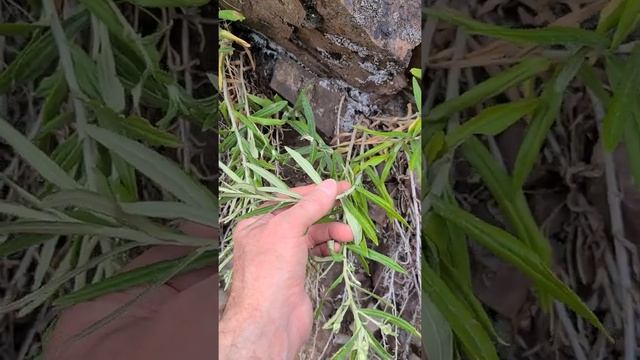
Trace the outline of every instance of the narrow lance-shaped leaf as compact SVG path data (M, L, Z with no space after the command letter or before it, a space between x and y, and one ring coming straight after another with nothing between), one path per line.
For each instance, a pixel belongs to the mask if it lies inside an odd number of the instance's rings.
M158 201L143 201L145 202L120 203L120 207L125 213L134 215L166 219L184 219L212 227L217 228L219 224L217 217L217 212L194 207L180 202Z
M314 168L312 164L296 151L286 146L285 149L294 160L304 171L316 184L320 184L322 182L322 178Z
M427 15L461 26L471 33L494 37L512 42L537 44L544 45L583 45L595 47L603 47L607 46L609 42L607 38L599 33L579 28L562 27L552 26L535 29L514 29L480 22L470 18L458 12L449 9L437 8L426 8L424 11Z
M422 267L422 277L423 291L448 322L464 349L465 353L470 359L477 360L499 360L494 346L489 336L485 331L479 322L477 322L469 309L461 302L423 258Z
M121 157L138 170L180 199L190 204L206 209L212 209L216 211L216 200L210 192L192 178L183 172L183 170L174 163L152 150L138 143L120 135L97 127L92 125L88 125L86 130L88 134L98 142Z
M76 291L61 297L54 301L54 305L61 306L70 306L82 302L91 300L105 294L122 291L138 286L152 284L160 279L165 273L173 268L181 262L184 258L180 259L162 261L121 273L97 283L88 285ZM208 251L203 253L192 262L181 270L180 274L215 264L217 257L217 251Z
M422 298L422 306L421 310L422 320L422 328L423 334L422 338L423 350L427 355L429 359L454 360L453 337L452 331L449 324L427 295L423 293Z
M493 106L482 110L479 114L447 134L446 139L447 146L453 146L463 141L468 137L472 135L497 135L524 116L532 112L539 105L539 100L535 99L526 99Z
M113 227L87 223L30 221L31 222L7 223L0 223L0 234L12 234L16 233L33 234L68 235L72 234L83 235L94 235L131 240L141 243L158 245L165 244L171 244L189 246L206 246L211 244L211 240L191 237L182 237L182 242L172 241L162 241L151 236L143 232L123 227Z
M239 12L234 10L219 10L218 13L218 19L222 20L233 21L242 21L246 18Z
M640 125L637 123L640 122L639 113L636 116L637 121L629 121L627 124L627 128L625 132L625 147L627 151L627 158L629 159L631 171L633 177L633 181L636 187L640 188L640 157L637 155L640 154Z
M465 158L479 174L497 202L501 210L520 239L525 241L531 249L547 263L551 264L551 250L549 242L542 234L530 210L526 199L521 189L511 187L511 180L505 168L496 161L487 148L477 138L472 137L462 145L462 153Z
M13 61L0 75L0 94L13 86L16 86L35 79L48 69L50 64L57 59L57 54L55 44L51 32L47 31L33 40L25 47L21 50ZM89 14L85 11L80 11L62 23L67 35L71 37L89 24Z
M20 204L8 202L0 200L0 214L3 214L25 219L37 220L46 221L55 221L60 220L60 218L50 213L29 208Z
M0 258L13 254L31 247L36 246L51 240L55 238L55 236L44 234L20 234L16 235L14 234L13 238L1 244L0 245Z
M584 52L580 51L570 58L566 64L558 71L557 75L546 84L540 99L541 103L538 107L529 127L526 135L519 149L513 172L513 182L515 188L521 188L538 158L540 151L545 140L547 133L556 119L560 112L565 91L571 81L580 69L585 60Z
M262 178L267 181L272 185L277 188L284 190L288 190L289 188L283 181L273 174L257 165L250 163L245 164L257 174Z
M23 135L15 129L4 119L0 118L0 137L14 149L14 151L30 164L41 176L54 185L63 189L71 189L81 187L67 173L38 148L34 145Z
M624 4L620 5L622 9L617 27L610 48L615 49L633 32L635 27L637 26L640 13L640 1L636 0L624 0Z
M624 66L622 74L623 78L619 88L615 92L609 104L605 118L603 120L603 142L606 149L610 151L615 149L622 137L628 122L633 120L633 110L638 100L637 95L637 87L640 80L640 46L636 46L627 62ZM609 67L615 66L614 63L608 62Z
M23 35L21 36L27 35L36 30L43 27L43 25L35 23L5 23L0 25L0 36L10 36Z
M598 23L596 31L603 34L606 33L617 24L620 18L622 12L624 8L624 4L625 0L612 0L607 3L607 5L600 11Z
M407 271L400 265L395 261L387 256L370 249L365 252L360 247L353 245L347 245L347 248L354 252L371 260L379 263L393 270L402 274L407 274Z
M377 309L372 308L360 309L361 313L369 316L382 319L406 331L411 335L419 338L421 336L419 331L412 325L407 321L401 318Z
M576 294L557 278L544 262L536 254L531 252L522 242L500 228L490 225L456 206L452 206L439 200L434 200L433 205L435 210L449 221L455 223L475 240L502 259L512 264L528 276L532 278L538 287L565 304L587 320L608 336L609 335L603 325L586 304L584 304Z
M366 198L382 208L390 217L395 219L399 221L407 226L410 226L406 221L396 210L393 203L387 201L381 197L377 195L372 193L361 187L357 187L356 190L357 191L365 196Z
M490 78L475 86L459 96L439 105L432 109L426 116L426 121L436 121L444 119L451 115L468 107L476 105L487 99L497 95L527 79L548 69L550 65L550 61L544 58L530 58L523 61L519 64Z

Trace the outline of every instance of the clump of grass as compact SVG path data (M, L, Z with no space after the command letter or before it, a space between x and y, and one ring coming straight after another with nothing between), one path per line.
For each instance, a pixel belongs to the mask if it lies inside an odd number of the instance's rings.
M188 137L178 138L170 129L183 122L202 127L211 126L215 112L214 97L196 99L166 71L159 42L165 38L166 27L158 22L158 32L146 38L136 32L121 9L129 6L137 12L149 10L111 1L81 0L63 19L52 1L34 2L32 9L15 9L43 20L29 24L21 23L0 25L1 35L16 35L30 38L0 75L0 93L11 96L13 91L24 86L35 88L38 99L31 99L37 119L26 118L26 135L16 129L11 121L0 117L0 139L11 147L21 168L26 163L44 182L21 184L4 174L0 175L0 186L7 189L7 197L0 202L0 235L7 236L0 246L0 257L30 262L31 257L22 254L36 254L37 268L31 291L9 299L0 306L0 314L16 311L20 317L51 304L67 306L107 293L139 285L157 286L178 272L214 264L217 255L214 241L180 234L170 225L176 221L187 220L217 228L217 198L197 177L160 152L160 148L176 152ZM177 261L162 263L116 275L121 263L133 249L166 244L193 247L193 254ZM147 7L159 7L167 1L132 1ZM144 116L154 111L163 115L159 121L152 121ZM179 2L183 6L194 6L204 3L198 0ZM113 318L115 313L104 319L103 323Z
M226 287L233 279L228 265L232 258L233 245L230 231L239 219L266 213L294 203L300 199L282 179L283 166L291 166L307 176L310 182L320 183L324 177L350 181L352 188L339 197L339 206L329 215L329 219L345 221L354 233L354 241L329 257L312 259L316 265L339 266L342 270L326 291L343 288L341 301L330 318L316 326L337 333L346 329L345 317L349 312L352 319L350 339L330 357L337 359L348 358L369 359L373 354L384 359L393 359L385 338L399 336L398 330L406 331L410 336L421 337L414 325L398 316L398 311L392 303L363 286L356 276L360 268L369 273L370 262L377 262L391 271L406 275L408 271L390 257L373 249L380 244L379 229L369 215L370 203L380 207L397 226L406 228L418 226L412 218L409 223L396 209L395 203L386 186L399 162L407 163L406 174L411 176L413 188L419 187L416 177L420 167L420 115L415 114L401 122L397 128L390 131L372 130L358 125L351 135L351 141L339 146L328 146L317 133L311 106L303 91L294 107L277 97L272 100L250 94L247 89L244 62L249 55L249 45L228 31L222 30L218 80L223 99L219 106L225 122L220 129L221 140L219 165L223 173L220 182L221 223L223 230L219 268ZM292 128L306 144L294 149L282 145L282 127ZM241 16L236 13L220 13L226 20L240 20ZM375 299L373 308L365 307L364 300ZM416 79L413 86L420 100L420 89ZM372 326L381 331L380 339L373 334ZM244 50L239 53L233 49L233 42ZM274 202L271 206L260 207L265 201Z
M447 99L427 112L425 134L426 189L423 208L425 214L423 280L425 298L423 311L434 325L425 328L425 348L430 358L454 359L457 347L471 359L499 359L493 342L500 341L487 314L473 293L467 247L467 240L476 241L532 279L541 307L551 313L554 300L564 304L611 339L606 329L587 304L554 274L550 244L533 217L523 190L524 184L539 160L542 147L552 126L559 115L569 86L578 77L591 93L595 103L606 106L606 116L598 118L602 144L607 151L613 151L624 138L636 182L640 179L640 164L637 153L640 134L637 130L638 106L630 103L639 96L637 85L640 48L636 45L629 55L621 54L618 49L637 25L638 1L620 1L603 8L597 30L553 26L534 29L513 29L480 22L454 11L438 8L426 8L425 13L430 21L436 19L461 27L469 34L477 34L535 47L553 46L563 49L563 58L529 57L461 93L449 93ZM497 203L508 228L504 229L488 224L462 208L458 203L450 176L453 158L458 156L466 160L480 177ZM519 148L513 169L509 171L501 162L500 154L486 145L484 139L490 140L524 117L529 120L526 134ZM627 312L624 325L625 357L635 359L634 321L629 309L632 287L621 283L620 293ZM522 87L522 100L493 105L497 96L515 87ZM622 274L630 271L626 251L616 245L616 255ZM605 62L607 80L597 76L593 66L600 61ZM480 111L461 125L458 120L471 112L472 106ZM537 79L543 79L541 87L535 86Z

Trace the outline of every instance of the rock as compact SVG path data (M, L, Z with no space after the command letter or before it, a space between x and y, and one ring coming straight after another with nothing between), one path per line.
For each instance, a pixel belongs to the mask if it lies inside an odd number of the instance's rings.
M331 139L335 134L339 105L343 94L325 87L318 77L295 62L289 59L278 59L275 65L270 85L270 87L291 103L295 103L300 91L308 88L308 95L314 114L317 129L325 139Z
M228 0L227 6L241 11L247 18L247 25L269 37L293 55L313 72L325 77L336 77L361 90L377 94L394 94L407 85L405 73L412 56L412 50L421 43L421 3L410 0L313 0L293 1L265 0L258 2L239 0Z

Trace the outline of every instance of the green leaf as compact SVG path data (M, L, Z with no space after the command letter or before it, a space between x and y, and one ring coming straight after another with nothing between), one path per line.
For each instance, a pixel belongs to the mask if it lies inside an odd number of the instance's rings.
M310 162L304 158L301 154L290 148L285 146L285 149L294 160L302 169L313 181L314 183L319 184L323 181L321 177Z
M427 121L437 121L445 119L451 115L464 109L471 106L475 106L487 99L497 95L531 77L547 70L552 63L547 59L534 57L525 59L521 63L486 80L459 96L443 103L437 106L429 113L425 116Z
M233 21L241 21L245 20L245 18L240 12L233 10L219 10L218 13L218 19L222 20Z
M419 68L413 68L409 70L412 75L413 76L419 80L422 80L422 70Z
M423 346L423 352L426 352L428 359L454 360L453 343L453 336L451 328L446 320L427 295L423 293L422 304L422 328L423 334L422 338Z
M163 244L170 244L190 246L205 246L210 245L211 241L204 239L191 238L192 241L182 243L163 241L150 236L143 232L122 227L113 227L87 223L28 221L30 222L10 223L0 223L0 234L10 234L14 233L35 234L66 235L74 234L79 235L93 235L132 240L144 244L158 245Z
M346 223L350 226L354 239L354 244L358 244L362 241L363 235L363 231L359 221L355 217L351 212L347 206L344 206L344 215Z
M132 138L142 140L147 142L153 146L164 146L174 148L180 147L182 144L180 139L179 139L173 134L169 132L158 128L153 125L146 119L136 115L132 115L127 118L121 120L121 125L126 134L130 135Z
M216 200L210 192L188 175L184 173L182 169L165 157L142 145L125 137L89 124L86 129L88 135L107 148L121 157L135 168L181 200L189 204L205 209L217 210Z
M257 174L262 178L278 189L287 190L289 189L288 185L278 178L278 177L266 170L257 165L250 163L245 164Z
M437 159L438 159L446 144L446 137L443 131L436 131L431 138L427 143L424 152L427 160L427 164L431 164Z
M347 245L347 248L354 252L371 260L379 263L399 273L403 274L407 274L407 271L400 265L395 261L387 256L370 249L365 252L359 246L353 245Z
M423 258L422 267L422 277L423 291L446 320L464 349L466 354L469 359L478 360L498 360L496 350L489 336L484 329L464 303L459 300L447 285Z
M34 220L47 221L56 221L61 219L59 217L47 212L32 209L27 207L20 204L0 200L0 213L21 218Z
M63 112L46 122L38 132L35 137L35 140L40 140L45 137L69 123L74 119L74 114L71 112Z
M530 113L538 106L540 100L534 99L528 99L497 105L483 109L479 114L447 134L446 139L447 145L451 147L466 140L470 135L497 135L521 118Z
M494 37L505 40L518 43L526 43L544 45L564 45L571 46L582 45L602 48L606 47L609 43L608 39L603 35L596 32L578 28L549 26L544 28L530 29L515 29L479 22L453 10L440 8L425 8L424 11L427 15L462 27L470 33Z
M613 49L617 49L622 42L632 33L638 24L640 12L640 0L625 0L623 5L619 6L621 7L620 19L612 40L611 47Z
M640 154L640 125L637 123L640 122L640 114L636 114L636 121L628 121L626 130L625 131L625 146L630 165L631 173L633 177L633 183L640 189L640 157L637 155Z
M498 227L490 225L456 206L450 205L436 199L433 203L435 211L440 215L458 226L476 241L502 259L515 266L528 276L533 279L537 286L551 296L564 303L578 314L590 322L608 336L606 330L602 324L589 308L570 288L557 278L542 259L536 254L531 252L521 241ZM423 267L423 282L425 274Z
M393 356L387 352L380 342L367 330L365 329L370 344L373 348L375 352L379 355L382 360L392 360Z
M417 329L407 321L401 318L380 310L372 308L365 308L358 311L367 316L382 319L402 329L411 335L419 338L421 336Z
M377 195L372 193L365 189L361 187L356 187L356 191L364 195L368 199L385 210L385 211L390 217L395 219L407 226L410 226L405 219L396 211L393 203L388 201Z
M413 91L414 99L416 102L417 111L420 112L422 109L422 91L419 80L413 77L412 82L412 87Z
M580 51L570 58L567 62L558 72L546 85L540 98L541 102L534 115L525 137L519 149L513 171L513 183L516 188L522 187L531 170L535 164L539 156L540 150L546 138L547 134L560 112L566 89L571 81L580 69L585 60L584 52Z
M57 51L51 31L47 31L33 39L21 50L13 61L0 75L0 94L15 86L20 85L37 78L43 74L57 58ZM67 36L73 36L89 24L89 17L87 11L80 11L62 23Z
M253 116L259 118L267 118L278 113L284 109L288 105L288 101L277 101L279 102L272 103L269 105L254 113Z
M112 47L110 40L109 33L106 27L99 26L96 30L99 41L99 49L96 60L97 64L97 73L98 85L102 99L104 100L105 104L112 108L116 112L120 112L124 110L125 106L125 93L124 88L117 75L116 67Z
M32 32L45 26L39 24L33 23L4 23L0 25L0 36L5 36L28 35Z
M143 201L145 202L120 203L120 207L125 213L140 216L173 220L174 219L183 219L216 228L218 227L217 212L194 207L180 202L158 201Z
M355 203L344 198L340 200L343 206L343 210L345 210L345 214L348 212L353 219L359 224L359 227L362 231L362 233L372 240L374 244L378 245L379 241L377 236L376 231L370 218L365 214L367 213L358 208ZM352 225L352 231L354 228ZM358 195L357 193L353 195ZM347 220L349 219L347 216ZM358 230L357 228L354 230Z
M548 264L551 265L551 248L549 243L538 226L528 205L527 199L520 188L512 189L511 185L512 181L508 175L506 169L495 160L488 149L474 136L464 143L461 150L464 157L479 174L497 202L501 211L506 217L510 225L515 231L519 238L525 241L533 251Z
M28 248L39 245L55 238L50 235L36 235L32 234L20 235L15 235L14 233L14 238L5 242L0 245L0 258L2 258Z
M276 119L260 117L249 115L248 118L251 121L258 124L266 126L279 126L283 125L287 122L286 121L278 119Z
M620 84L620 88L616 90L609 104L603 123L603 142L606 149L612 151L616 148L623 135L628 122L633 121L633 113L632 109L635 107L638 100L637 95L637 86L640 81L640 46L636 46L630 57L624 67L622 83Z
M105 294L127 290L137 286L150 285L158 281L169 271L182 262L186 258L182 258L173 260L166 260L130 270L113 276L100 282L88 285L76 291L58 298L54 301L54 305L65 307L94 299ZM206 251L200 255L188 265L180 270L179 275L191 271L214 265L217 259L217 251Z
M624 8L624 0L610 0L607 4L600 12L599 19L596 31L602 34L605 34L617 24Z
M72 189L81 187L70 176L45 154L20 133L16 130L7 122L0 117L0 137L13 148L15 152L31 165L41 176L54 185L63 189Z

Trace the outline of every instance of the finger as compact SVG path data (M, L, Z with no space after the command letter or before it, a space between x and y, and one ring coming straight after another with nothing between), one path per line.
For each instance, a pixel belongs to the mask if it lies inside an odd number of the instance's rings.
M312 243L310 246L316 246L331 240L342 242L348 242L353 240L353 235L350 226L346 224L337 222L330 222L332 223L315 224L310 227L307 233Z
M292 188L289 190L300 195L304 197L312 192L318 184L311 184ZM351 185L348 181L341 181L337 183L338 185L338 194L341 194L345 192L350 189ZM282 213L291 207L287 206L276 210L271 213L275 215ZM276 203L273 201L266 201L261 207L272 205ZM286 198L286 196L282 194L278 194L277 197L280 198Z
M308 228L327 214L332 208L338 194L338 190L336 181L332 179L328 179L317 185L314 190L304 197L298 203L275 217L276 223L282 225L284 230L291 236L304 236Z
M150 321L153 322L140 335L136 341L136 349L129 358L136 359L148 358L145 354L162 354L162 359L210 359L215 358L217 322L218 314L218 276L214 275L196 284L189 289L175 296L164 304Z
M309 252L311 256L326 257L331 255L331 254L329 250L329 244L327 243L323 243L323 244L313 247ZM339 252L342 246L338 243L334 243L334 252Z
M124 267L125 271L134 269L157 263L162 261L173 260L187 256L193 253L194 249L192 247L174 246L155 246L134 259ZM210 276L215 272L215 267L212 266L192 271L175 277L168 281L167 284L177 290L182 291ZM213 228L199 224L185 221L179 227L181 231L187 235L215 239L218 235L218 231Z
M314 190L317 185L318 184L308 184L310 185L306 185L297 187L290 189L292 191L300 195L305 196L309 194ZM340 194L348 190L351 186L349 182L347 181L339 181L338 183L337 181L338 190L338 194Z
M185 221L180 224L179 228L184 234L196 237L205 238L209 238L214 239L218 237L218 230L211 227L200 224L193 222Z

